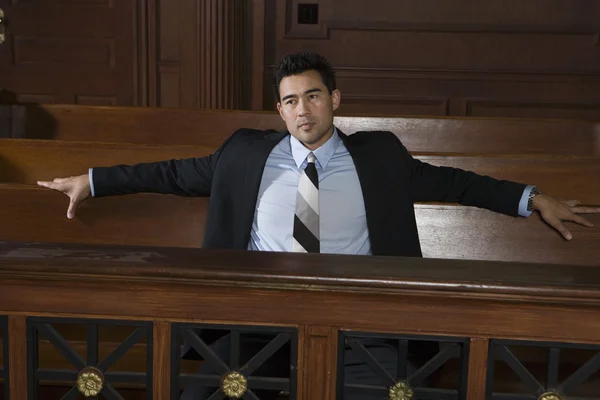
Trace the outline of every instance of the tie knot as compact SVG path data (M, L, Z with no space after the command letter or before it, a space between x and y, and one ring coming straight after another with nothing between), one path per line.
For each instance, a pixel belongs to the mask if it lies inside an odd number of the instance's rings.
M310 163L315 163L316 159L315 155L312 152L308 154L307 158L307 162Z

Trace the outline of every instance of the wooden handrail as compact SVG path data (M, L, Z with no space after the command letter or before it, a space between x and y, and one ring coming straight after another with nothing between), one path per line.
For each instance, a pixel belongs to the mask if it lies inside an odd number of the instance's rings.
M600 277L593 268L569 265L549 265L502 262L479 262L364 256L316 255L196 249L16 243L0 243L0 314L9 315L16 335L25 335L24 318L42 316L47 319L100 318L106 321L153 321L155 336L153 342L155 400L170 392L170 367L165 366L171 358L171 328L181 323L215 323L242 326L280 326L298 329L299 361L297 373L299 399L309 399L319 392L331 400L335 398L340 365L336 365L340 335L364 332L379 335L405 335L423 337L465 337L470 347L466 400L480 400L493 384L479 368L489 368L488 345L511 338L526 346L587 346L593 349L600 343L595 316L600 310ZM20 380L12 383L23 385L27 375L14 357L23 357L23 350L10 354L11 366ZM599 386L593 381L589 390L597 390ZM24 339L12 337L14 344ZM586 358L572 361L585 363Z

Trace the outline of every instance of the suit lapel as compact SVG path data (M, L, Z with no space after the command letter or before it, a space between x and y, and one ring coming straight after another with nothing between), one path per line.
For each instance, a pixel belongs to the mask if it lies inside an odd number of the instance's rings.
M374 254L379 252L381 241L380 235L382 223L386 218L381 195L382 189L386 187L385 175L380 168L387 168L381 165L381 161L378 157L374 156L373 149L364 136L359 138L353 135L349 136L344 134L338 128L338 132L351 156L355 166L361 187L364 201L367 222L371 243L371 247Z

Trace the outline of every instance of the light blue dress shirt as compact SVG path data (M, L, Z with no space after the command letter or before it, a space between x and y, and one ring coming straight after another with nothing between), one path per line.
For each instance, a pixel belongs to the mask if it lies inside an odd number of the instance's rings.
M316 158L316 167L319 178L320 243L322 253L355 254L370 254L371 248L367 226L366 213L359 179L352 158L336 131L329 140L313 152ZM249 246L249 250L272 251L292 251L292 239L297 190L301 172L306 166L309 150L293 136L288 135L275 146L267 159L260 186Z
M319 177L320 243L322 253L349 254L371 254L371 246L367 226L365 206L359 179L352 158L335 129L334 133L329 140L313 152L316 157L316 166ZM291 251L293 227L297 190L301 172L306 166L309 150L293 136L287 135L272 150L266 162L259 189L248 249L260 251ZM527 217L532 213L527 210L528 195L534 186L529 185L525 189L519 204L519 215ZM92 197L94 196L93 169L89 173Z

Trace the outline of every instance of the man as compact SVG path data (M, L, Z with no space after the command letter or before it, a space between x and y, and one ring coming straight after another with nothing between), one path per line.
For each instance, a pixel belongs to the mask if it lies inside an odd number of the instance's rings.
M211 196L203 247L253 250L387 255L394 256L421 256L414 210L414 202L453 202L485 208L508 215L527 217L536 209L544 220L570 241L571 234L561 221L571 221L587 226L593 225L576 213L600 213L600 208L578 207L575 201L561 202L540 192L533 186L494 179L458 169L432 166L414 159L396 136L389 132L360 132L347 136L333 125L333 115L341 100L333 69L323 57L309 52L285 56L276 72L275 91L278 99L277 108L287 127L286 132L239 129L213 154L208 157L91 169L89 174L38 184L65 193L71 198L66 216L73 219L78 204L91 195L95 197L142 192L168 193L185 196Z

